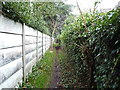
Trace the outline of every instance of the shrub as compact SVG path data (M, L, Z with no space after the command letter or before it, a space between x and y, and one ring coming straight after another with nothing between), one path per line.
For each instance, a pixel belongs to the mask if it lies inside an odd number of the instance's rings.
M66 49L67 54L69 58L68 62L71 63L74 69L74 73L77 77L79 82L86 87L86 86L89 87L108 88L116 88L120 86L120 61L120 13L120 9L116 9L111 11L106 14L96 13L94 15L88 14L88 13L84 15L85 19L86 19L86 23L88 31L86 31L85 24L83 21L81 16L76 20L72 20L68 19L65 24L63 30L61 37L62 42L63 42Z

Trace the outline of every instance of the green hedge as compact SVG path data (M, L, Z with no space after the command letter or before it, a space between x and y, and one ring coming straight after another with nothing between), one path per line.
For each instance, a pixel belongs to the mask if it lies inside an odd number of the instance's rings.
M120 42L120 9L116 9L118 10L113 10L111 11L106 14L100 13L95 13L93 16L90 12L88 15L88 13L84 15L85 17L88 32L86 32L86 28L85 27L81 16L75 20L70 20L74 18L69 18L64 26L64 28L61 37L62 42L63 42L66 49L66 51L69 57L69 61L75 70L74 71L75 75L76 75L78 80L82 83L82 85L89 87L106 88L115 88L120 87Z

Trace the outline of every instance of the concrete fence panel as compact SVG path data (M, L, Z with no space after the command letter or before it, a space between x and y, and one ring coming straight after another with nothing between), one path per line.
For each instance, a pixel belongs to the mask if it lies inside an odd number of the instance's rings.
M39 60L40 60L45 53L50 47L51 45L51 37L36 30L24 24L19 23L12 20L2 15L0 15L0 89L5 88L14 88L21 80L25 80L25 78L28 74L32 72L32 67L37 64L35 63Z

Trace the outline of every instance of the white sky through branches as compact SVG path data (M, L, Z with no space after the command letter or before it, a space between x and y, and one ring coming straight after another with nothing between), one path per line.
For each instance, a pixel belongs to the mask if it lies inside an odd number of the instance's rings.
M98 6L98 10L101 9L113 8L117 5L120 0L81 0L77 0L82 11L87 11L93 8L94 4L95 1L101 1L101 2ZM74 5L76 6L76 0L66 0L66 2L64 3L71 5L69 4ZM73 11L74 14L78 14L79 12L77 8L74 8Z

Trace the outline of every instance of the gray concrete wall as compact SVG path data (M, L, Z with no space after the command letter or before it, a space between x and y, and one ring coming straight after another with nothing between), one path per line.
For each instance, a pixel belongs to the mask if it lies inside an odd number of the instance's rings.
M4 15L0 15L0 89L5 88L13 88L21 81L23 77L27 76L32 70L33 65L35 65L38 59L39 60L49 48L51 43L51 39L50 36L47 35L42 33L37 30L32 29L34 28L29 27L26 25L22 25L21 23L15 22L12 20L8 18L3 16ZM43 49L43 53L42 51Z

